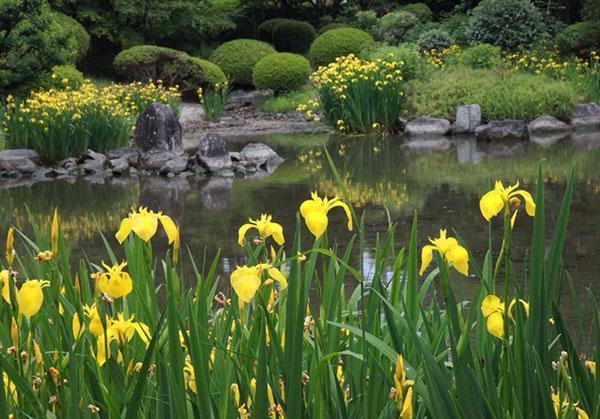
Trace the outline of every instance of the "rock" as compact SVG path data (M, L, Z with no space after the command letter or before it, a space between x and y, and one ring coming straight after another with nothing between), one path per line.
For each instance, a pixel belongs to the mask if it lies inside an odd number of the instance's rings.
M491 120L488 124L477 127L475 131L476 137L477 139L493 141L512 139L522 139L527 137L527 126L524 120L520 120L505 119L503 120Z
M410 121L406 124L405 131L409 136L420 136L424 135L433 136L431 135L444 136L449 132L451 126L449 121L445 119L426 116L421 116Z
M229 152L230 157L233 162L238 162L242 159L241 158L240 152Z
M168 106L155 102L153 102L141 113L137 120L134 133L135 143L139 149L145 152L152 150L179 152L183 150L182 141L182 130L181 125L174 111Z
M254 165L258 168L263 168L267 173L271 173L285 160L268 146L261 143L248 143L240 152L240 161L248 165L248 163Z
M189 124L195 123L203 119L204 112L202 106L198 104L193 104L187 103L181 107L181 113L180 111L179 121L182 126L183 127Z
M178 156L168 161L159 169L159 173L163 175L170 174L177 175L185 171L188 165L188 160L189 160L188 156L184 154L185 155Z
M30 174L36 172L38 169L37 162L39 162L39 156L36 151L27 149L11 149L0 151L0 171L15 172Z
M563 134L568 135L571 130L571 127L565 123L551 116L546 115L537 118L529 123L527 126L528 134L531 136L539 136L550 135Z
M79 163L79 167L85 171L89 173L95 173L103 171L107 158L105 155L88 149L81 157Z
M112 169L113 173L118 174L122 174L128 171L130 167L128 160L126 156L123 156L123 157L110 160L108 166Z
M125 147L123 148L115 149L111 150L106 153L109 160L121 159L125 159L130 166L138 166L140 153L138 149L133 147Z
M32 179L41 180L51 180L52 175L54 174L54 170L49 168L43 167L41 167L30 175Z
M589 103L585 104L580 104L576 105L573 117L571 120L571 123L575 129L586 130L591 130L600 129L600 106L594 103Z
M242 90L235 90L230 93L226 109L233 109L238 107L249 106L254 106L265 99L267 97L271 95L267 92L263 91L252 90L248 91Z
M448 150L451 146L451 141L447 138L437 135L431 136L419 136L419 138L410 138L403 143L402 146L403 147L414 150L426 151L441 150Z
M572 136L572 141L574 146L580 149L587 150L596 150L600 149L600 131L582 131L576 130Z
M408 122L408 120L402 117L399 117L397 122L397 126L398 132L403 132L405 129Z
M168 161L176 157L181 154L170 151L158 150L154 150L142 154L141 159L141 163L143 168L151 172L156 172L160 170Z
M77 160L73 156L68 158L60 161L56 164L56 168L59 169L64 169L68 171L74 170L78 168Z
M232 167L232 161L226 147L225 140L220 135L212 133L206 133L200 139L196 156L196 161L210 172L216 172L224 169L228 169Z
M481 125L481 108L479 104L471 104L457 107L456 116L456 120L452 128L452 132L456 134L474 133L476 128Z
M216 211L225 209L228 205L230 192L233 185L233 179L229 178L212 178L203 186L200 192L200 198L202 203L207 209Z

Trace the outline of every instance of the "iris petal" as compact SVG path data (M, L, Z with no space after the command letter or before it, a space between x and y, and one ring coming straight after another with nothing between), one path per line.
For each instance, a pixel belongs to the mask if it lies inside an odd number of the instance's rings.
M238 231L238 244L243 247L244 242L244 238L248 230L253 229L251 228L256 228L256 226L252 224L246 223L241 226Z
M503 198L502 193L497 190L493 190L486 193L480 200L480 210L484 218L488 221L494 216L498 214L505 206L505 202Z
M468 254L467 250L463 247L459 245L455 245L448 250L445 255L447 260L452 263L452 265L457 271L466 276L468 276Z
M535 212L536 208L534 201L530 193L526 191L522 190L519 190L510 195L518 195L522 197L525 202L525 206L526 212L531 217L535 216Z
M122 244L126 238L127 238L131 231L132 230L131 225L131 219L129 218L124 218L121 222L120 227L116 234L115 233L115 237L120 244Z
M235 271L231 273L230 280L232 287L242 302L248 303L252 300L261 283L258 269L255 267L248 267L244 266L242 267L238 267Z
M317 209L319 210L308 211L304 217L306 225L309 230L315 237L317 240L326 231L328 224L328 218L326 214L322 209Z
M158 217L154 214L149 214L147 215L138 215L134 217L131 222L131 227L135 234L139 236L143 241L148 242L156 233L158 225Z
M487 295L483 300L481 305L481 309L484 316L487 317L493 313L497 311L503 311L503 305L501 301L497 296L493 295Z
M435 247L431 245L426 245L422 248L422 252L421 259L422 259L420 268L419 275L423 275L424 272L428 266L431 262L433 255L433 251Z
M172 244L176 239L178 235L178 228L170 217L165 215L159 215L158 217L167 235L168 240L168 244Z
M497 311L491 314L487 317L487 322L486 324L488 332L494 336L499 337L497 338L502 338L504 333L504 321L502 313Z

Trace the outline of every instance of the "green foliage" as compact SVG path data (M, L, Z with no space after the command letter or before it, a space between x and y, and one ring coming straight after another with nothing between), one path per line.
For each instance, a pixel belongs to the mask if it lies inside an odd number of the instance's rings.
M51 69L51 73L40 80L39 87L43 89L61 89L67 87L71 89L78 89L84 84L84 75L72 65L61 65L59 66L55 66Z
M470 43L486 43L499 46L504 49L512 50L521 47L526 47L543 41L548 38L548 29L544 23L544 18L538 9L528 0L483 0L472 12L467 33Z
M416 15L406 10L397 10L385 14L379 21L375 30L377 38L391 44L397 44L403 37L406 32L418 22Z
M454 13L447 16L439 22L440 27L446 30L451 36L454 40L454 42L460 45L464 45L468 44L467 30L469 25L469 17L467 14L459 13Z
M74 63L78 62L84 58L88 52L90 45L90 36L81 24L71 17L64 14L55 12L53 14L53 18L65 33L67 46L69 53L69 61Z
M250 39L237 39L223 44L216 49L211 56L211 60L219 66L224 72L232 83L243 85L252 85L252 72L257 62L265 56L275 52L275 49L270 45L264 42Z
M266 56L256 63L253 72L253 84L258 89L271 89L275 92L292 91L301 87L308 81L311 71L310 64L307 59L300 55L291 53L274 53Z
M472 68L477 69L491 68L497 66L502 61L502 52L500 47L488 44L477 44L462 51L460 57L460 61L464 64Z
M181 91L194 91L200 86L209 86L217 83L224 84L228 81L222 70L213 63L202 59L190 56L186 53L168 48L149 45L139 45L120 52L115 58L114 65L118 71L130 80L137 81L162 80L169 86L178 85Z
M299 105L306 103L310 100L315 100L317 96L315 89L311 85L306 85L297 90L282 93L276 96L269 97L259 104L259 109L264 112L271 113L283 113L296 111Z
M565 28L557 35L556 42L561 53L566 54L573 54L571 53L586 55L591 50L600 48L600 20L596 21L588 21L576 23Z
M329 30L343 28L348 27L348 25L344 23L338 22L332 22L322 26L319 30L319 34L321 34Z
M600 0L584 0L583 12L582 14L585 19L589 21L600 21Z
M432 21L432 12L430 8L424 3L411 3L401 7L402 10L409 12L413 14L417 17L419 21L423 22Z
M413 81L407 96L409 113L413 115L426 115L437 116L453 119L458 106L471 103L477 103L481 105L483 118L488 119L533 119L541 115L551 115L561 118L570 118L573 108L579 98L570 83L551 79L543 76L496 70L475 70L462 67L457 67L450 70L436 73L428 79Z
M267 43L273 43L273 38L274 30L277 25L283 22L286 22L290 19L282 18L276 18L270 19L265 21L258 26L257 33L259 39Z
M369 32L373 31L378 24L379 20L377 14L374 10L360 10L355 14L354 18L353 25L362 30Z
M200 87L197 92L199 100L202 107L204 120L217 122L220 121L222 115L229 98L230 90L230 86L226 85L217 84L204 90Z
M310 51L310 62L316 67L326 65L332 62L338 57L344 56L350 54L358 54L364 48L374 43L373 37L361 30L353 28L340 28L328 31L318 36L311 46Z
M275 25L273 32L273 44L278 51L298 53L304 53L308 51L317 34L315 28L309 23L290 19Z
M453 39L446 30L440 29L432 29L425 32L420 35L417 41L417 44L421 51L430 51L432 50L441 51L453 44Z
M405 80L412 80L422 75L425 65L425 61L418 48L415 44L404 43L397 46L392 46L376 44L368 47L363 50L360 55L363 59L374 60L380 59L397 62L402 62L401 68L402 74Z

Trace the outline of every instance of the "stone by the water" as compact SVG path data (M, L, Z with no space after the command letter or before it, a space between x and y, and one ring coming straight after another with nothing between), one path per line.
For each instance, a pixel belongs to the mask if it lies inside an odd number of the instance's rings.
M145 152L153 150L180 152L183 150L182 141L182 127L174 111L168 106L153 101L140 115L137 120L134 133L135 143L139 149Z

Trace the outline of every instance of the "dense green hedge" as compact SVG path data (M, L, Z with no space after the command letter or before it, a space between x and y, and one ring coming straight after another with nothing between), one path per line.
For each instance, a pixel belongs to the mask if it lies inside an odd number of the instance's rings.
M326 65L334 61L338 57L347 55L352 53L358 55L362 49L374 43L373 37L361 30L353 28L341 28L330 30L318 36L310 47L310 60L315 67Z
M298 54L288 53L274 53L266 56L259 61L255 66L253 72L253 82L255 87L259 89L271 89L278 93L284 91L291 91L299 88L304 85L308 81L311 71L310 64L307 59Z
M81 24L71 17L61 13L53 13L53 18L60 27L64 30L66 37L66 44L68 51L68 58L70 62L75 63L83 59L86 55L90 46L90 36Z
M361 52L360 57L365 59L372 60L380 59L385 60L390 60L403 63L401 69L404 80L411 80L421 76L425 66L425 61L416 44L404 43L397 46L391 46L383 44L376 44L366 48Z
M431 9L424 3L412 3L401 7L401 11L402 10L409 12L415 15L420 21L424 22L431 21L433 15Z
M282 22L286 22L290 19L282 18L275 18L271 19L265 21L259 25L257 30L258 34L258 38L263 41L269 43L273 43L273 36L275 27Z
M563 29L556 37L556 41L560 51L565 54L573 53L577 54L589 52L590 49L600 49L600 21L586 21L571 25Z
M168 48L149 45L139 45L123 51L116 56L114 62L115 68L129 80L144 81L161 79L168 85L178 85L182 91L194 90L199 86L213 85L217 83L224 84L227 80L223 71L214 63L198 58L190 56L183 52Z
M219 66L225 73L231 82L242 85L252 85L252 72L254 67L259 60L276 51L273 47L267 43L256 40L248 39L237 39L223 44L216 49L211 56L211 60Z
M441 51L450 46L453 42L453 40L449 33L443 29L439 28L435 28L437 29L432 29L421 34L417 40L417 44L422 51L430 51L432 50Z
M310 46L316 37L317 35L315 28L309 23L296 20L286 20L274 26L272 42L278 51L298 53L304 53L309 50Z

